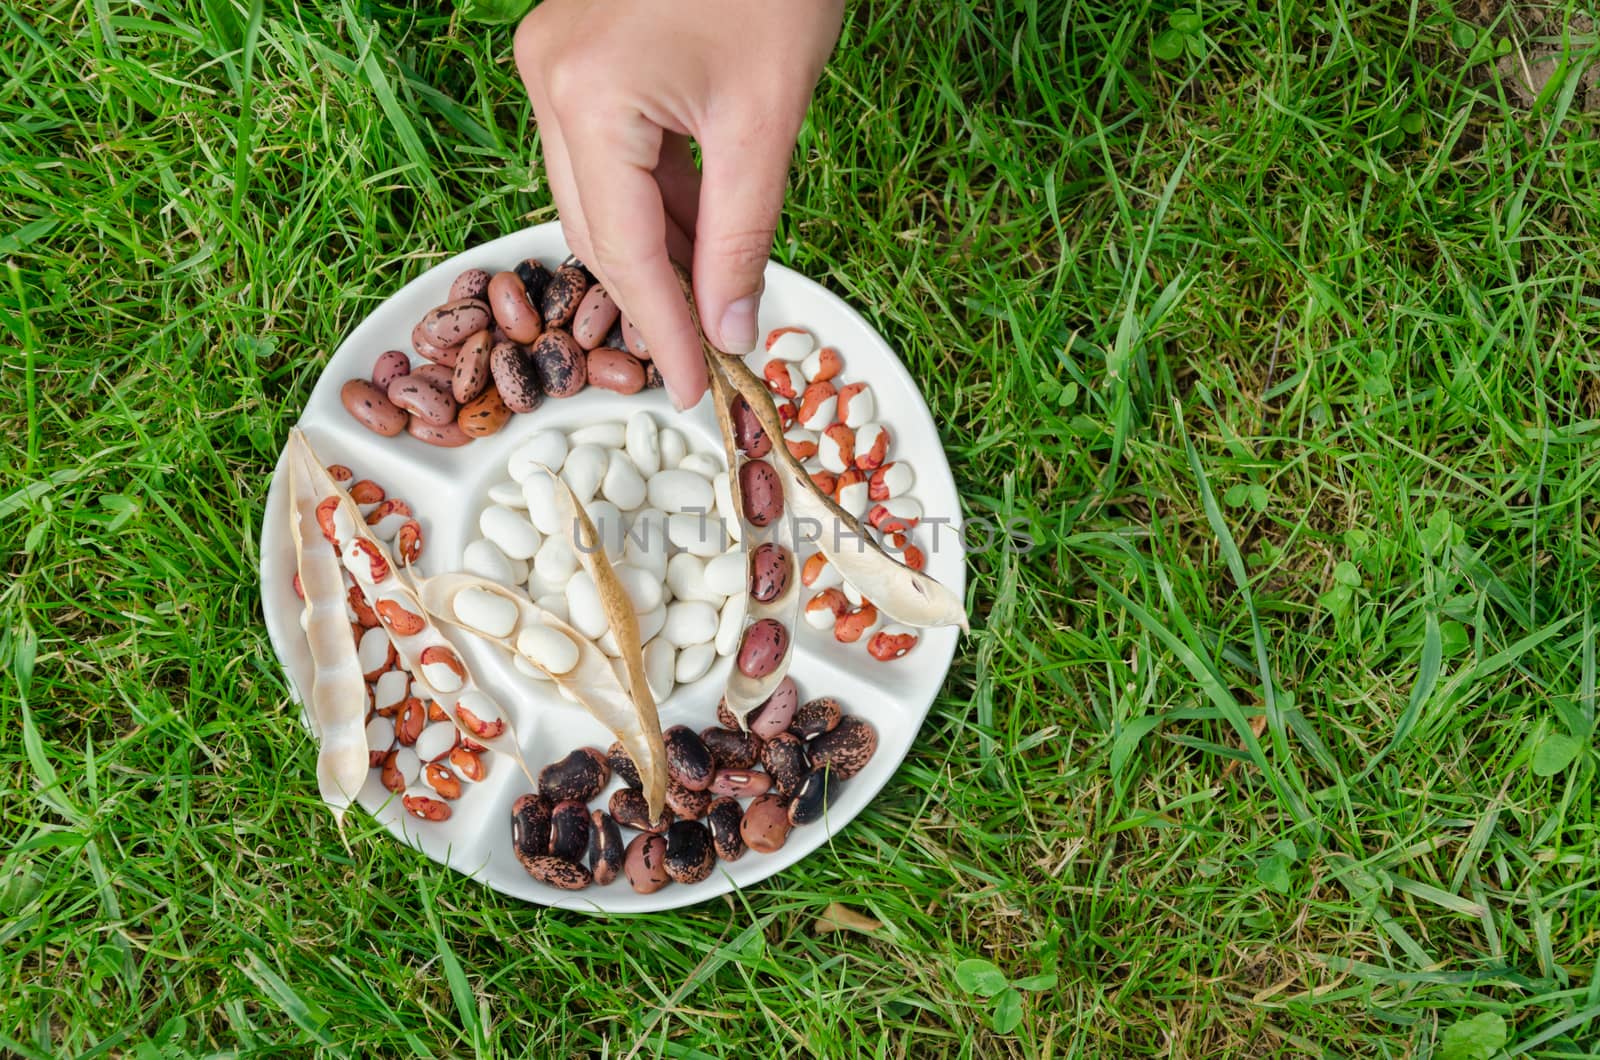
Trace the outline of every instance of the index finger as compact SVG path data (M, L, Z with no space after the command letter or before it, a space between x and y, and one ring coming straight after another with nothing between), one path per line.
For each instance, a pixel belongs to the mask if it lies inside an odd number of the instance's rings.
M706 391L707 379L701 343L674 272L667 247L667 221L659 187L654 176L664 134L659 127L636 114L618 124L585 122L582 133L568 136L567 148L595 260L591 263L604 278L608 292L643 334L674 404L682 410L694 406Z

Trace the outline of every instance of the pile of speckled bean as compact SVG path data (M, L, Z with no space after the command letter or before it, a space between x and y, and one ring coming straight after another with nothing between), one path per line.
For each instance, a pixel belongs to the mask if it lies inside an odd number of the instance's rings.
M844 713L837 699L825 696L801 703L795 682L787 677L767 701L748 717L749 732L742 732L726 708L719 705L718 724L697 734L685 725L674 726L663 733L670 778L661 818L651 822L637 770L619 742L606 751L585 746L539 771L538 791L518 797L511 811L511 834L515 855L531 877L567 891L611 883L622 874L636 892L649 895L670 883L695 884L709 877L717 861L736 862L749 850L770 854L783 847L792 828L822 820L837 784L859 773L877 749L877 733L869 721ZM601 810L589 806L609 785L614 774L622 782ZM623 830L636 834L624 844Z
M609 294L577 260L570 259L553 272L532 257L509 270L492 275L483 269L469 269L453 280L448 301L429 310L412 330L411 345L425 363L414 364L409 354L395 348L376 358L370 377L350 379L340 388L343 407L362 425L385 437L406 432L429 444L452 448L500 431L514 413L534 412L547 397L570 398L590 384L627 395L662 383L637 330L621 314Z

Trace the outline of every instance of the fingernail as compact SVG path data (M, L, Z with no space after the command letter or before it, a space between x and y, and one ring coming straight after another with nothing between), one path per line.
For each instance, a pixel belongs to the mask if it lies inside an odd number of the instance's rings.
M754 349L757 337L757 313L759 302L757 295L751 295L733 302L722 315L719 331L722 351L738 355L748 354Z

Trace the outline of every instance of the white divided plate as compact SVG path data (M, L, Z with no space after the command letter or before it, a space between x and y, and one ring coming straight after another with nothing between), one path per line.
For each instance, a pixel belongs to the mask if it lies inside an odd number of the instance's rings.
M448 822L434 823L410 818L372 772L358 802L392 833L437 861L518 899L593 912L637 913L693 904L766 879L805 857L843 829L884 786L905 756L949 669L958 638L956 628L926 630L914 652L887 664L868 657L862 644L842 645L801 623L791 671L803 700L830 694L877 727L880 747L866 769L838 785L824 821L792 831L784 848L769 856L750 851L733 864L719 862L710 878L696 885L671 884L649 896L635 893L622 877L608 886L567 893L539 883L525 873L510 850L510 806L533 785L512 762L490 755L485 781L467 785ZM711 401L679 414L659 388L626 397L594 388L513 418L500 433L455 449L437 449L411 437L383 438L363 430L343 409L338 392L346 379L369 376L373 361L384 349L408 350L412 327L428 309L444 301L453 278L468 267L496 272L532 256L553 267L570 253L555 222L491 241L440 263L381 304L339 347L315 387L299 423L323 462L343 464L409 502L425 532L420 571L427 576L458 568L462 547L478 535L476 523L490 485L505 478L505 457L531 431L622 420L642 407L691 438L691 447L723 453ZM892 439L891 457L914 465L916 497L927 515L950 519L948 526L920 526L913 537L927 555L927 571L964 597L965 573L957 492L933 419L910 374L886 343L857 312L816 283L774 262L767 266L760 330L801 324L842 354L845 379L869 383ZM585 744L606 748L615 737L579 707L555 695L551 685L522 677L499 650L453 629L447 632L480 682L510 713L532 771ZM280 473L271 483L260 540L263 607L271 642L302 699L311 682L310 658L298 621L301 608L291 586L296 562L288 522L285 480ZM697 731L715 724L715 711L731 662L720 658L705 679L677 689L659 708L662 727L683 723ZM316 790L310 769L288 782ZM750 358L757 371L766 355L759 351ZM591 805L602 808L610 788Z

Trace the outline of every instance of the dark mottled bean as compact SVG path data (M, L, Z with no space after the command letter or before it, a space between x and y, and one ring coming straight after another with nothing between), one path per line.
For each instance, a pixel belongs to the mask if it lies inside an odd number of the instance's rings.
M543 263L532 257L518 264L514 270L523 283L530 300L535 306L541 304L545 289L551 278L551 272Z
M667 874L675 881L682 884L692 884L702 881L710 875L716 859L716 853L709 830L698 821L681 820L674 823L666 832L667 849L664 864Z
M588 866L595 882L601 885L609 884L616 878L622 867L624 848L617 824L607 813L597 810L591 814L591 822L588 852Z
M678 725L669 728L663 734L666 759L670 776L691 791L703 791L710 785L715 768L711 754L699 736L686 726Z
M842 708L839 701L832 697L818 697L803 704L796 712L788 731L802 739L809 739L835 729L842 717Z
M877 748L877 733L872 725L858 716L845 715L833 729L810 740L809 751L813 764L829 766L837 780L845 780L857 774L870 760Z
M539 793L553 802L572 800L586 802L594 798L605 786L610 778L610 767L606 755L594 747L580 747L559 760L546 766L538 772Z
M534 411L543 401L544 391L533 355L529 348L508 340L493 345L490 355L490 369L494 384L502 399L513 412L524 413Z
M580 890L588 886L592 879L590 871L582 865L552 855L527 859L521 863L530 876L543 883L564 890Z
M613 743L607 750L607 759L611 770L629 786L635 788L642 788L642 781L637 769L622 742L620 740Z
M774 853L782 847L792 826L788 814L789 800L778 793L769 793L756 798L746 810L740 825L740 835L749 849L762 853Z
M717 769L749 769L758 762L762 740L752 733L716 726L703 729L699 736L709 752Z
M608 807L610 814L619 824L639 831L656 832L664 831L677 817L671 806L664 806L659 819L653 822L648 818L648 806L646 798L640 790L632 788L621 788L610 796Z
M587 383L587 360L570 335L563 330L545 330L531 350L539 381L544 392L555 398L571 397L582 391Z
M824 765L815 768L809 772L798 787L788 811L791 824L798 826L809 824L821 819L827 810L832 774L828 766Z
M632 888L639 894L649 894L659 890L672 880L665 867L668 842L664 836L652 833L644 833L635 837L628 845L624 859L624 872Z
M807 754L806 746L800 739L788 733L781 733L766 741L763 748L762 763L768 775L772 777L773 786L779 793L787 797L793 797L812 766Z
M735 798L720 798L713 803L706 813L706 822L717 857L726 862L737 861L746 852L746 845L740 834L740 827L743 817L743 810Z
M548 855L549 849L551 803L540 795L530 793L520 797L514 802L512 810L512 840L514 852L519 860Z
M550 279L543 292L540 306L546 326L552 328L567 328L571 323L592 281L583 266L570 263L561 266Z
M782 597L792 582L794 565L790 551L782 545L772 542L765 542L758 546L751 555L749 569L749 594L758 602L769 603Z
M582 801L570 800L556 803L551 809L550 855L576 863L581 862L587 854L591 823L587 806Z
M659 389L664 387L664 380L658 368L653 361L645 361L645 389Z
M692 790L685 787L674 778L669 778L666 790L666 804L679 819L694 819L703 815L713 800L713 796L709 792Z
M621 315L612 324L601 345L610 348L631 352L628 348L622 325Z
M408 416L392 403L385 394L366 379L351 379L341 387L340 398L345 410L366 428L383 436L394 437L406 428Z

